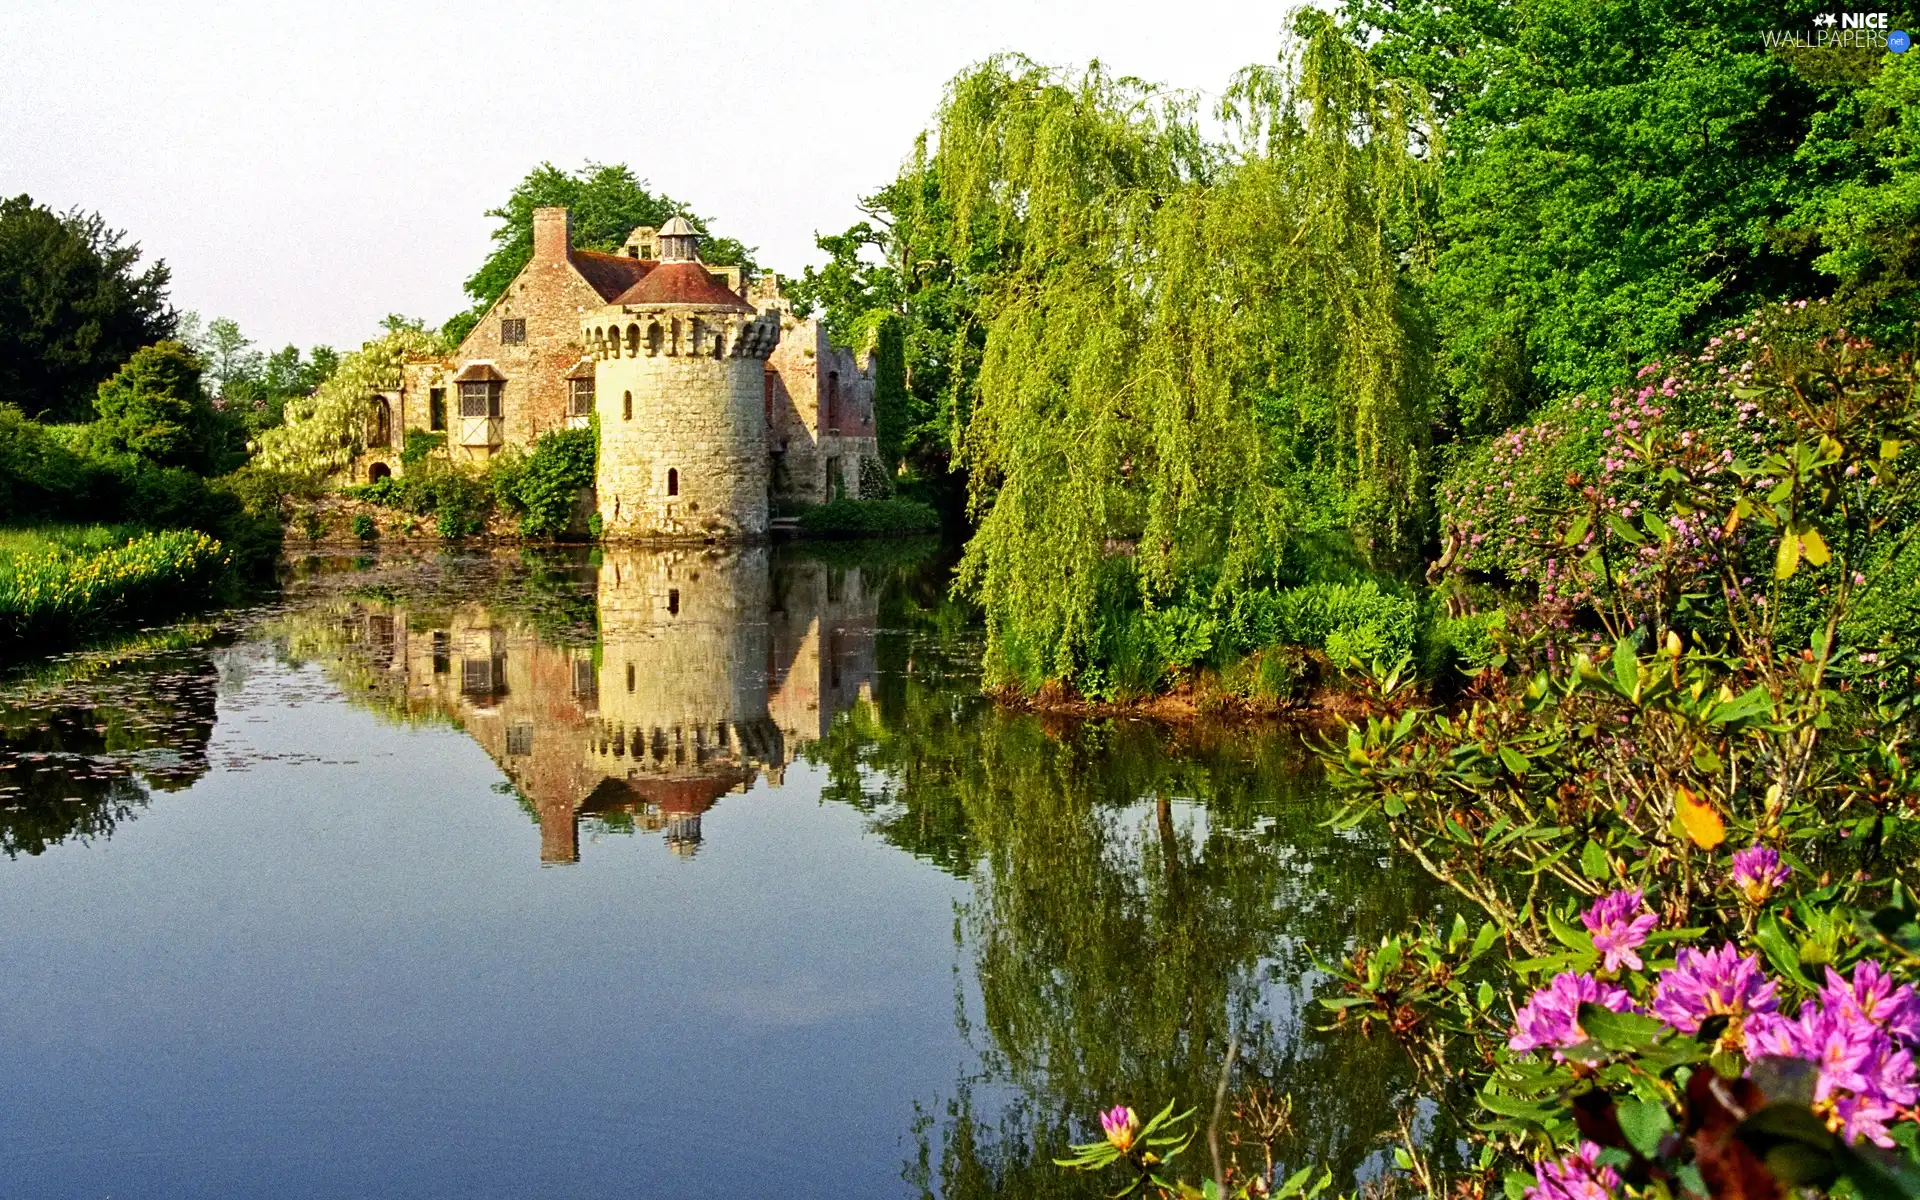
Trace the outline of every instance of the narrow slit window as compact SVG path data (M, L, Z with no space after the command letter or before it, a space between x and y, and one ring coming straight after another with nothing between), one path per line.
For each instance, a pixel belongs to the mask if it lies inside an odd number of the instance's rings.
M670 468L667 475L667 495L671 497L679 495L679 477L677 469Z
M670 615L677 616L680 610L680 594L678 589L669 589L668 610Z
M446 427L446 389L442 387L429 388L429 427L431 431L444 431Z

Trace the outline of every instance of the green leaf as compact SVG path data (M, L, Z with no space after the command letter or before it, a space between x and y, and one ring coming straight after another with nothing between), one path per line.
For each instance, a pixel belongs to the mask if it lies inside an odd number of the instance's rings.
M1754 939L1777 972L1792 978L1803 978L1800 957L1774 913L1768 912L1761 916L1755 930Z
M1637 700L1638 696L1638 659L1630 640L1623 638L1616 642L1612 657L1612 663L1616 686L1622 695Z
M1645 544L1645 537L1622 517L1617 514L1609 514L1606 519L1608 527L1616 536L1632 545L1637 546Z
M1504 745L1499 748L1499 756L1508 769L1516 776L1524 776L1530 768L1530 762L1527 757L1510 747Z
M1644 1157L1653 1159L1657 1154L1661 1141L1675 1129L1670 1116L1663 1104L1650 1101L1630 1101L1616 1105L1616 1112L1622 1131L1633 1148Z
M1479 985L1476 996L1476 1004L1478 1009L1484 1012L1490 1007L1495 997L1495 992L1491 984L1483 980Z
M1534 1176L1515 1171L1508 1171L1503 1178L1503 1189L1508 1200L1524 1200L1528 1191L1536 1186L1537 1181Z
M1773 697L1764 686L1757 685L1737 697L1716 705L1708 719L1711 723L1727 723L1746 720L1772 710Z
M1562 545L1569 548L1578 545L1585 537L1590 526L1590 517L1584 514L1575 518L1562 538Z
M1571 949L1588 954L1595 953L1591 935L1583 929L1577 929L1564 921L1558 915L1548 912L1547 918L1550 931L1557 940Z
M1797 571L1800 555L1800 542L1790 529L1783 533L1776 555L1775 575L1777 579L1788 579Z
M1652 1044L1667 1027L1660 1020L1631 1012L1617 1013L1598 1005L1581 1004L1578 1022L1589 1039L1610 1050L1631 1051L1642 1049Z
M1610 874L1610 863L1607 855L1603 848L1590 838L1586 842L1581 855L1581 871L1588 878L1598 880L1607 878Z

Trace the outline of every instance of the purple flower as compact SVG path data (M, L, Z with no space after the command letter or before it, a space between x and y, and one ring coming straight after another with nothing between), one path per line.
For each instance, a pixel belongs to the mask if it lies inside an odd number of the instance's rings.
M1893 988L1891 980L1876 961L1862 960L1855 968L1851 982L1844 979L1829 966L1826 970L1827 985L1820 992L1822 1002L1831 1011L1853 1014L1884 1029L1900 1042L1910 1044L1920 1040L1920 1003L1911 984Z
M1139 1126L1137 1115L1129 1106L1120 1105L1100 1114L1100 1121L1107 1140L1118 1150L1124 1153L1131 1148Z
M1696 1033L1708 1016L1727 1015L1736 1018L1729 1030L1738 1039L1742 1018L1755 1013L1773 1013L1776 1002L1776 985L1764 978L1756 955L1739 956L1731 941L1716 951L1678 950L1675 967L1660 974L1650 1010L1653 1015L1681 1032Z
M1620 1178L1613 1168L1597 1163L1600 1148L1596 1143L1582 1141L1576 1150L1554 1162L1543 1161L1535 1164L1536 1184L1524 1190L1527 1200L1601 1200L1612 1195L1620 1183Z
M1515 1013L1515 1030L1509 1041L1509 1048L1521 1052L1553 1047L1556 1060L1563 1057L1558 1051L1587 1041L1587 1035L1577 1022L1581 1003L1595 1003L1616 1012L1629 1011L1633 1007L1631 997L1623 989L1604 983L1587 973L1562 972L1549 985L1536 991Z
M1648 933L1657 926L1659 919L1656 914L1644 911L1643 894L1637 889L1614 891L1598 900L1581 916L1581 920L1591 934L1594 948L1603 955L1603 969L1616 972L1623 964L1639 970L1645 965L1635 950L1645 943Z
M1914 996L1910 986L1894 989L1879 965L1868 960L1858 965L1850 982L1830 969L1819 999L1803 1004L1798 1015L1790 1020L1773 1013L1756 1016L1749 1024L1749 1053L1782 1055L1814 1062L1820 1069L1813 1108L1850 1141L1864 1137L1884 1147L1893 1145L1886 1123L1920 1099L1913 1057L1901 1043L1915 1027Z
M1731 862L1731 882L1748 903L1757 907L1765 902L1777 888L1789 878L1791 871L1781 860L1777 852L1770 848L1756 845L1735 853Z

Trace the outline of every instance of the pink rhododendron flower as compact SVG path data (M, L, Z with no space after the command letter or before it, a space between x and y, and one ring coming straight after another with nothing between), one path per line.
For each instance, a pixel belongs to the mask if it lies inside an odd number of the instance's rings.
M1731 941L1714 952L1682 947L1676 957L1676 967L1660 974L1650 1008L1651 1014L1683 1033L1696 1033L1708 1016L1727 1015L1737 1019L1729 1030L1739 1037L1740 1019L1755 1013L1773 1013L1776 1002L1776 984L1765 979L1756 955L1740 956Z
M1603 957L1603 969L1616 972L1623 964L1637 970L1645 965L1636 950L1645 943L1648 933L1658 925L1658 915L1645 911L1642 892L1636 889L1614 891L1596 901L1580 918L1592 936L1594 947Z
M1782 862L1776 850L1761 846L1753 846L1735 853L1731 862L1731 881L1745 900L1756 907L1764 903L1790 875L1790 869Z
M1620 1184L1620 1178L1613 1168L1597 1163L1600 1148L1597 1144L1583 1141L1576 1150L1554 1162L1543 1161L1535 1164L1536 1184L1524 1190L1527 1200L1605 1200Z
M1124 1153L1131 1149L1139 1124L1138 1117L1130 1107L1121 1105L1102 1113L1100 1119L1106 1138L1116 1149Z
M1515 1013L1515 1029L1509 1040L1509 1047L1517 1052L1552 1047L1556 1059L1564 1057L1559 1051L1587 1040L1587 1035L1577 1022L1581 1003L1595 1003L1616 1012L1630 1011L1633 1007L1631 997L1623 989L1604 983L1587 973L1562 972L1549 985L1536 991Z

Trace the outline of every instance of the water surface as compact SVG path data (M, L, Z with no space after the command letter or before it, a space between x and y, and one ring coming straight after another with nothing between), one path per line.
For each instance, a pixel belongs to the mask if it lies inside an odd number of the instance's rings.
M131 652L48 663L0 696L0 1113L10 1197L1102 1195L1103 1180L1066 1178L1050 1163L1098 1105L1209 1099L1231 1039L1241 1088L1292 1094L1297 1118L1275 1154L1363 1175L1417 1104L1397 1050L1324 1025L1311 958L1399 926L1435 899L1377 844L1324 828L1328 802L1291 732L1054 721L998 711L978 695L978 635L945 596L940 560L886 547L848 550L399 555L305 564L276 606L162 634Z

